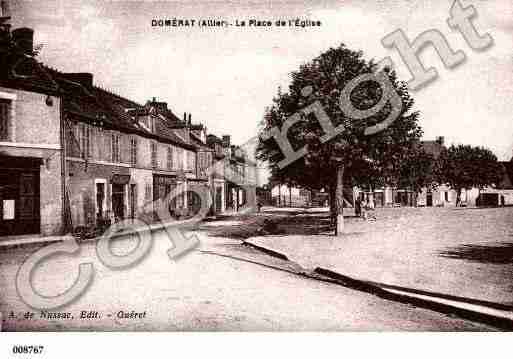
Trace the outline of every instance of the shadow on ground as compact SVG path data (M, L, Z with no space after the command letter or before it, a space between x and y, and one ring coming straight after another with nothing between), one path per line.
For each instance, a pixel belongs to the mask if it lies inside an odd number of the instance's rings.
M213 220L210 220L208 225L201 226L199 230L207 231L209 235L223 237L238 239L245 239L256 236L277 235L318 235L333 231L333 227L331 226L329 214L325 212L302 212L298 211L285 213L277 212L267 212L256 215L250 215L232 216L228 217L220 216ZM231 221L239 221L240 225L229 224L224 226L222 222L228 219ZM347 216L346 220L355 220L355 217ZM212 226L212 222L218 222L220 226Z
M498 245L493 246L479 245L464 245L456 247L440 252L440 255L444 257L456 259L460 259L484 263L499 264L508 264L513 263L513 243L501 243Z

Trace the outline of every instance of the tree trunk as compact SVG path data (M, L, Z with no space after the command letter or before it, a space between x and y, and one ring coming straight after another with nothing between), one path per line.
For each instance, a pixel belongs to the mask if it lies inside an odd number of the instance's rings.
M343 204L344 199L343 192L343 184L344 166L340 165L337 170L337 180L335 196L336 208L336 224L335 235L339 236L343 234L344 230Z
M278 207L281 207L281 184L278 184L278 195L279 193L278 200Z
M330 213L330 224L333 226L337 225L336 224L336 204L335 193L336 187L332 185L331 184L328 188L329 201Z

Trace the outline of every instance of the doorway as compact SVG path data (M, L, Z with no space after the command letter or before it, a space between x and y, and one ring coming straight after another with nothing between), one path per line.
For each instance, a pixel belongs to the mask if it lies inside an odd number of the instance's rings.
M130 218L133 219L136 217L137 195L136 188L136 184L130 184Z
M0 236L14 235L35 234L40 233L40 189L39 164L25 161L21 158L15 160L17 163L12 163L7 167L1 166L0 171ZM28 168L14 168L24 166L25 164Z
M120 184L112 184L112 208L115 220L117 222L125 218L124 201L125 193L124 189L124 185Z
M426 206L430 207L433 206L433 196L431 192L429 193L427 193L426 200Z

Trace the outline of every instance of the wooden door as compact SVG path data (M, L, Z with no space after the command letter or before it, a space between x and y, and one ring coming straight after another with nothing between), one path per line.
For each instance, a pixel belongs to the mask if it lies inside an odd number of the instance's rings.
M40 233L40 209L39 172L31 170L22 170L2 169L0 175L0 236L12 235L35 234Z

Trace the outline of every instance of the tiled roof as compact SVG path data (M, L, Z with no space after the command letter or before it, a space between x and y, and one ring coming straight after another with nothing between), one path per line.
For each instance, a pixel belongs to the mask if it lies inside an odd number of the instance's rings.
M193 143L202 150L204 151L209 150L209 151L213 151L213 149L206 144L202 142L200 138L193 133L191 131L190 136L190 137Z
M185 127L185 123L176 116L171 110L167 109L158 108L157 106L152 106L152 102L148 102L145 107L148 109L150 109L156 113L161 115L166 126L170 128L181 128Z
M207 137L207 143L211 144L216 143L222 144L223 143L221 139L215 135L211 134L210 133Z
M156 124L156 133L160 135L170 139L174 142L178 144L186 145L195 147L194 146L193 144L188 144L180 137L173 131L173 129L168 126L165 122L157 121Z
M17 55L0 53L0 86L34 92L54 95L59 92L59 87L51 75L46 67L33 58L23 55Z
M196 149L193 145L187 143L174 134L173 131L159 121L157 121L156 133L152 133L147 129L139 125L135 120L134 115L139 114L143 114L149 111L145 107L135 102L106 90L95 86L89 87L77 82L64 78L63 74L55 70L51 70L54 77L60 86L64 96L63 106L65 112L78 116L83 121L90 123L98 119L102 119L106 127L155 139L164 142L168 142L189 149Z
M79 81L74 81L69 75L39 63L36 59L23 55L14 55L0 52L0 86L10 88L59 96L63 97L63 106L64 112L75 117L81 121L93 124L97 120L101 119L106 127L155 139L165 142L169 142L188 149L196 149L197 143L189 143L175 133L173 129L182 128L186 125L169 109L155 109L161 121L156 121L156 133L152 133L134 121L134 116L146 114L152 109L135 102L98 87L85 85Z

